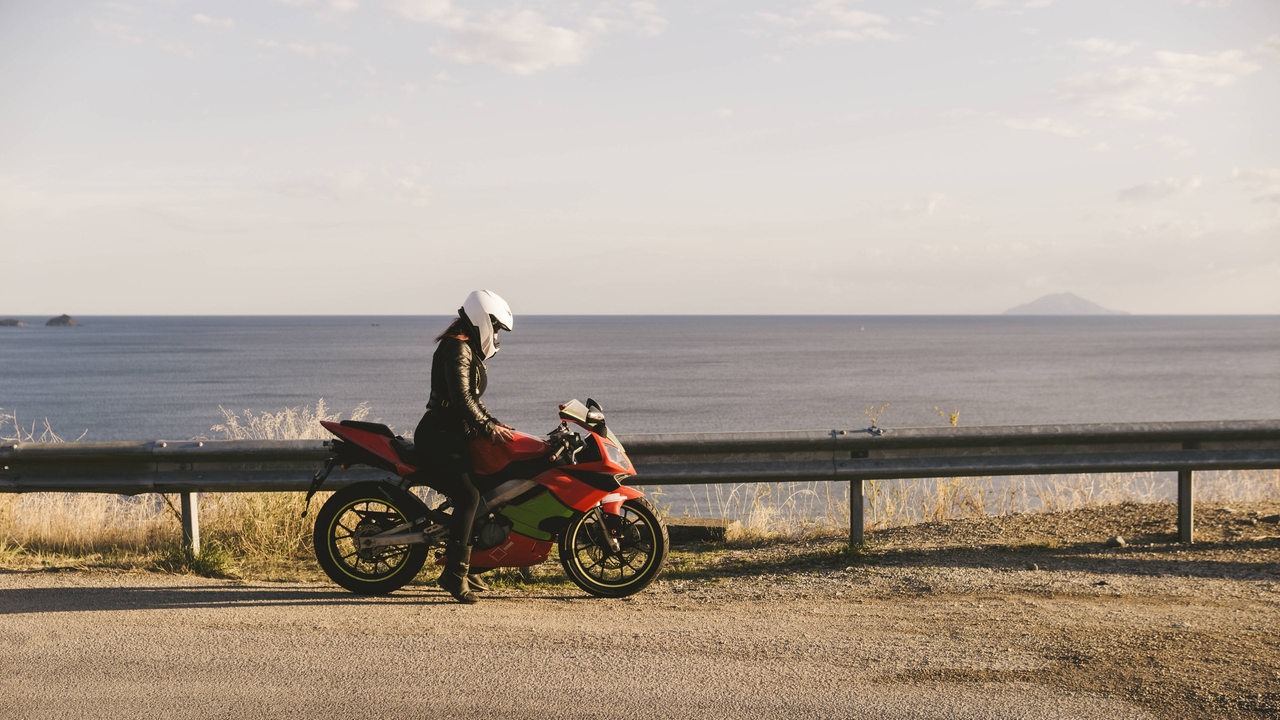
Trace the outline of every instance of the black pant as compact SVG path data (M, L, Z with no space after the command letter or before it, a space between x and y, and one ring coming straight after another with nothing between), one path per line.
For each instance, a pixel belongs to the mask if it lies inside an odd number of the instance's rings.
M439 412L427 410L415 430L414 442L420 465L430 476L429 485L448 496L454 507L450 538L470 547L475 515L479 506L480 495L471 479L472 462L467 438L464 432L454 429Z

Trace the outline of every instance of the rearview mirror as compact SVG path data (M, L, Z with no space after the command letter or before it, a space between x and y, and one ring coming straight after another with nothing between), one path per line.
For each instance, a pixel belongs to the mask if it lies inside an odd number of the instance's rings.
M597 426L603 431L605 430L605 417L601 407L594 399L588 398L586 405L587 407L586 419L589 424Z

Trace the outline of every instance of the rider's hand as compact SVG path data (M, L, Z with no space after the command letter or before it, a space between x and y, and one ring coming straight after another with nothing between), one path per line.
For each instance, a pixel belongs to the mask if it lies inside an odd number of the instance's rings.
M500 441L507 442L513 439L513 429L505 425L498 424L498 425L493 426L491 438L496 442Z

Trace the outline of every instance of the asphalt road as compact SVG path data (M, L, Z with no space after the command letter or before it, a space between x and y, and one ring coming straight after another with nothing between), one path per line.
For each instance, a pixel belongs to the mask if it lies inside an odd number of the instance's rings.
M1014 648L999 649L937 636L912 600L862 597L751 597L653 591L622 601L499 590L472 607L456 604L439 590L415 586L385 598L365 599L326 585L252 584L187 577L77 572L0 573L0 719L133 718L878 718L1035 718L1151 718L1143 709L1116 699L1019 682L921 681L916 670L925 667L991 668L993 678L1042 662Z

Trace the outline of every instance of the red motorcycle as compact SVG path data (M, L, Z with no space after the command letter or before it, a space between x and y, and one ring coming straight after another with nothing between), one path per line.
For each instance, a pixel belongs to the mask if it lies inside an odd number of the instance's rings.
M602 597L625 597L644 589L658 576L670 548L667 530L641 491L623 484L636 473L619 439L608 429L600 406L590 398L585 405L575 399L559 407L560 425L543 439L517 432L510 441L472 440L473 480L482 497L474 526L472 572L504 567L524 568L543 563L557 544L560 562L571 581L588 593ZM357 482L334 492L317 513L313 542L319 564L333 581L357 594L375 595L390 593L415 579L434 549L439 563L448 537L452 507L447 500L433 510L409 489L416 484L431 486L431 478L418 470L412 443L394 435L385 425L357 421L321 422L338 439L325 442L333 453L312 480L307 503L335 467L370 466L394 473L398 477L380 481Z

